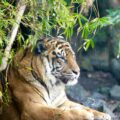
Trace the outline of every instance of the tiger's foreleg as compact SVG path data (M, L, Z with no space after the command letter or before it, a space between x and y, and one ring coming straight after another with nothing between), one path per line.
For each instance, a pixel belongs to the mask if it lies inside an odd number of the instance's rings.
M62 109L66 108L73 109L83 109L89 112L89 113L93 113L94 115L94 119L97 120L111 120L111 119L110 115L106 114L107 113L100 112L85 106L71 101L70 100L66 100L68 101L65 101L63 105L61 107ZM86 113L86 115L87 115L87 114Z
M21 120L94 120L94 117L92 113L88 112L85 110L64 110L57 108L52 108L45 106L44 106L37 104L35 105L34 103L33 106L30 105L24 109L21 117Z

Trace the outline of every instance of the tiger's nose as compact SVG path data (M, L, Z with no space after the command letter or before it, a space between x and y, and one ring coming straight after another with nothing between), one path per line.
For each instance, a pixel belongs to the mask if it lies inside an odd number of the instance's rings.
M72 70L73 73L77 75L79 74L79 71L75 70Z

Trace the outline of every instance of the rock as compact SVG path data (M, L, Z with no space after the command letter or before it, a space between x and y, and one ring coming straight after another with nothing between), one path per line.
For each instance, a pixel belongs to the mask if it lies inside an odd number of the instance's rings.
M96 99L100 99L105 100L107 99L107 96L105 94L97 93L99 92L95 92L92 94L92 98Z
M95 99L91 97L88 97L81 100L81 102L82 104L91 108L98 110L102 112L105 110L103 110L105 102L106 101L99 99Z
M92 58L92 62L91 63L94 69L96 70L109 71L109 64L108 60L103 60L105 59L101 60L97 55L96 58ZM100 54L99 56L101 56Z
M120 100L120 86L116 85L110 90L110 96L115 99Z
M80 65L82 71L87 71L91 72L94 71L93 67L91 63L90 59L84 57L82 61L81 59L82 63L81 61Z
M112 111L115 112L120 112L120 104Z
M111 109L107 107L109 106L106 104L104 104L103 108L103 112L108 113L113 119L111 120L118 120L113 118L115 118L115 116Z
M110 92L111 88L109 87L102 87L97 90L97 91L102 94L108 96L110 95Z
M76 101L80 103L82 98L83 98L89 95L89 91L88 93L79 83L74 86L70 86L66 88L66 92L68 97L72 100Z
M119 60L115 58L111 60L111 67L110 65L111 69L111 72L120 84L120 60Z
M88 97L89 98L85 98L82 100L81 101L82 104L96 110L107 113L108 113L113 119L114 115L111 109L109 108L107 103L103 100L98 98L99 99L96 99Z

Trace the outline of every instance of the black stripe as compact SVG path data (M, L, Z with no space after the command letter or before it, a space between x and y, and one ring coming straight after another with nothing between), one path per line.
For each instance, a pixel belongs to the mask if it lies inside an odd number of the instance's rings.
M47 103L46 99L41 95L39 94L46 103ZM39 80L40 84L43 84L40 82ZM34 76L33 72L32 75ZM36 78L35 77L35 79L36 79Z
M54 63L54 62L56 58L52 58L52 62L53 70L55 68Z
M27 54L29 49L27 48L23 51L25 51L23 54L23 55L20 60L21 62L24 58L24 56L25 58Z
M49 91L46 84L39 78L36 72L32 70L33 71L31 71L34 78L39 82L41 83L39 84L42 84L46 90L49 96Z
M59 105L56 107L60 108L65 105L63 104L65 103Z
M46 57L47 57L48 63L50 63L48 54Z
M34 78L42 85L43 85L43 86L46 90L48 94L49 97L49 91L47 86L44 81L40 79L40 78L37 74L33 69L33 66L31 61L31 68L32 68L31 72ZM33 62L33 57L32 60Z
M60 41L59 41L56 43L56 48L58 45L65 43ZM63 46L64 45L62 45L62 46Z

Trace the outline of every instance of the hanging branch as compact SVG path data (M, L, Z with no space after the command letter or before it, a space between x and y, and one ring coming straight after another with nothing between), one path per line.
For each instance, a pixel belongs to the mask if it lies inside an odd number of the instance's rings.
M93 5L94 0L86 0L87 6L90 7Z
M12 29L10 36L9 38L8 36L9 41L5 49L3 58L2 59L2 64L0 66L0 72L6 69L8 61L10 54L11 49L16 37L18 30L21 20L22 17L24 13L26 6L24 2L24 0L20 0L18 3L17 7L18 9L18 13L16 15L15 22Z

